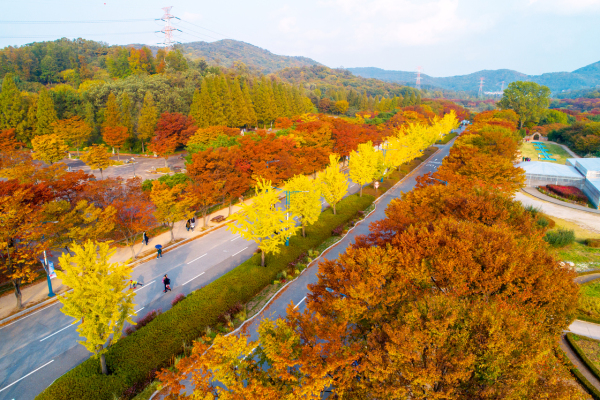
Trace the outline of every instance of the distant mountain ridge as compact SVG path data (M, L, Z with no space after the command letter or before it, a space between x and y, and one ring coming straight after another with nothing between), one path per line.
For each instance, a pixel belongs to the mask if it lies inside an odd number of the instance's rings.
M557 93L569 90L576 90L595 87L600 84L600 61L570 72L562 72L546 73L539 75L529 75L516 71L507 69L491 70L483 70L471 74L447 77L434 77L421 73L421 84L458 91L474 92L478 90L480 78L484 77L484 91L499 91L501 87L501 81L505 82L505 87L512 81L533 81L549 87L553 93ZM367 78L374 78L387 81L408 84L414 87L416 72L386 70L372 67L364 68L347 68L351 73Z
M184 55L192 59L204 58L210 64L215 64L227 67L232 67L235 61L240 61L248 65L259 69L266 73L271 73L289 67L301 67L317 65L323 65L307 57L297 56L286 56L274 54L269 51L245 42L227 39L212 42L205 42L201 41L185 43L180 47Z

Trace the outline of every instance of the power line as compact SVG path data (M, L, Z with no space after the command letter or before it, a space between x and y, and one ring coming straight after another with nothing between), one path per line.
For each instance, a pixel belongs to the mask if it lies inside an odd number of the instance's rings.
M93 36L116 35L140 34L155 33L151 31L144 31L142 32L132 32L110 33L84 34L85 35L63 35L61 37L77 37ZM56 37L61 35L37 35L38 36L0 36L0 39L22 39L43 38Z
M191 32L216 40L222 40L209 35L205 34L185 28L182 27L183 29L181 32L197 38L202 39L204 38L192 34L187 32Z
M189 24L200 28L208 31L222 36L226 39L232 39L227 35L208 29L196 24L190 22L182 19L180 19L181 21Z
M0 20L0 24L33 24L31 25L40 24L79 24L91 23L93 24L106 23L143 22L147 22L156 20L154 19L125 19L123 20L82 20L60 21L20 21Z

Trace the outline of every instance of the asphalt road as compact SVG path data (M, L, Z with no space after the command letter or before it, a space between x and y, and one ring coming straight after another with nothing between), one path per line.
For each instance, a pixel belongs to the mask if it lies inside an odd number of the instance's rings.
M330 260L337 259L355 240L356 236L368 234L370 223L385 218L385 210L390 202L394 199L401 197L402 193L411 191L416 185L416 178L429 172L435 172L442 163L442 159L449 154L449 150L456 139L452 139L447 145L436 145L440 150L426 163L422 164L400 183L383 195L379 200L374 211L364 220L353 228L345 237L327 252L323 258ZM297 279L293 281L258 315L244 327L243 331L249 335L249 340L256 341L258 337L258 328L261 322L266 318L274 320L278 318L285 318L287 306L291 303L303 310L306 305L306 297L309 292L307 285L317 283L318 264L314 263L311 267L306 270ZM189 381L185 384L187 391L191 389ZM155 397L157 400L163 397Z
M60 311L62 304L56 303L0 328L0 400L31 400L64 373L87 359L91 354L76 341L81 340L72 319ZM145 285L136 289L135 308L137 315L134 320L140 319L148 312L155 309L161 309L165 311L171 307L171 301L180 293L187 294L209 283L237 266L252 256L258 246L253 242L249 242L225 229L221 228L212 233L165 253L161 259L154 259L135 268L131 277ZM172 292L163 293L162 276L167 273L171 281ZM357 184L350 182L348 194L356 193L361 187ZM148 246L153 247L151 239ZM326 203L322 201L324 208Z

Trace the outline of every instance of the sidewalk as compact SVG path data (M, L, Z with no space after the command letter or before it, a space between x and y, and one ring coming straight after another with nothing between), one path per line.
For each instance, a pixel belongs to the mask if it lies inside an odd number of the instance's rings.
M185 225L187 221L180 221L174 224L173 232L176 242L171 244L171 235L169 230L154 237L149 237L148 247L141 242L141 233L137 238L138 242L133 246L137 258L134 262L134 267L141 261L146 261L156 256L155 244L162 244L164 253L187 241L204 235L224 225L226 221L218 223L209 221L216 216L228 216L229 209L226 205L225 208L214 212L207 217L207 229L203 229L203 217L196 217L196 226L194 231L186 231ZM0 296L0 320L17 313L22 314L24 310L35 308L35 310L42 308L42 303L46 302L50 303L57 300L56 296L52 298L48 298L48 287L45 279L21 289L23 309L16 310L16 298L13 292ZM125 262L133 258L129 245L124 247L116 247L116 252L110 262ZM51 281L54 293L59 294L69 289L56 277ZM239 205L233 205L232 214L242 209ZM252 199L244 200L244 204L252 204Z

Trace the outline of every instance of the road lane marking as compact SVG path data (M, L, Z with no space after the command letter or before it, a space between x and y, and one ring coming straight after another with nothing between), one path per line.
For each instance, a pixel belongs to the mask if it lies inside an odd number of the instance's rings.
M5 387L1 389L0 388L0 392L1 392L7 389L15 384L31 375L41 369L53 362L55 360L52 360L47 363L33 371L14 382Z
M230 241L234 241L240 238L242 236L239 236L235 238L230 240Z
M197 278L205 273L206 272L203 272L201 273L195 277L189 280L182 285L184 285L188 283Z
M137 292L143 289L151 284L155 282L155 280L152 281L146 284L143 284L141 288L134 291L135 292Z
M143 308L138 309L140 310L134 311L134 314L131 314L129 315L130 317L136 315L146 307L141 307Z
M5 328L15 323L25 319L31 316L47 309L57 304L61 304L58 302L49 306L37 311L27 315L21 318L19 318L15 321L8 324L2 327L0 327L0 330Z
M192 263L193 262L194 262L207 255L207 253L205 253L205 254L187 263L188 265Z
M294 309L295 309L306 299L306 295L304 298L303 296L303 300L302 298L299 303L295 305Z
M231 256L232 257L240 253L248 248L249 247L245 247L245 248L239 251Z
M40 342L41 342L61 332L72 326L74 326L74 324L71 324L66 327L46 337L40 340Z

